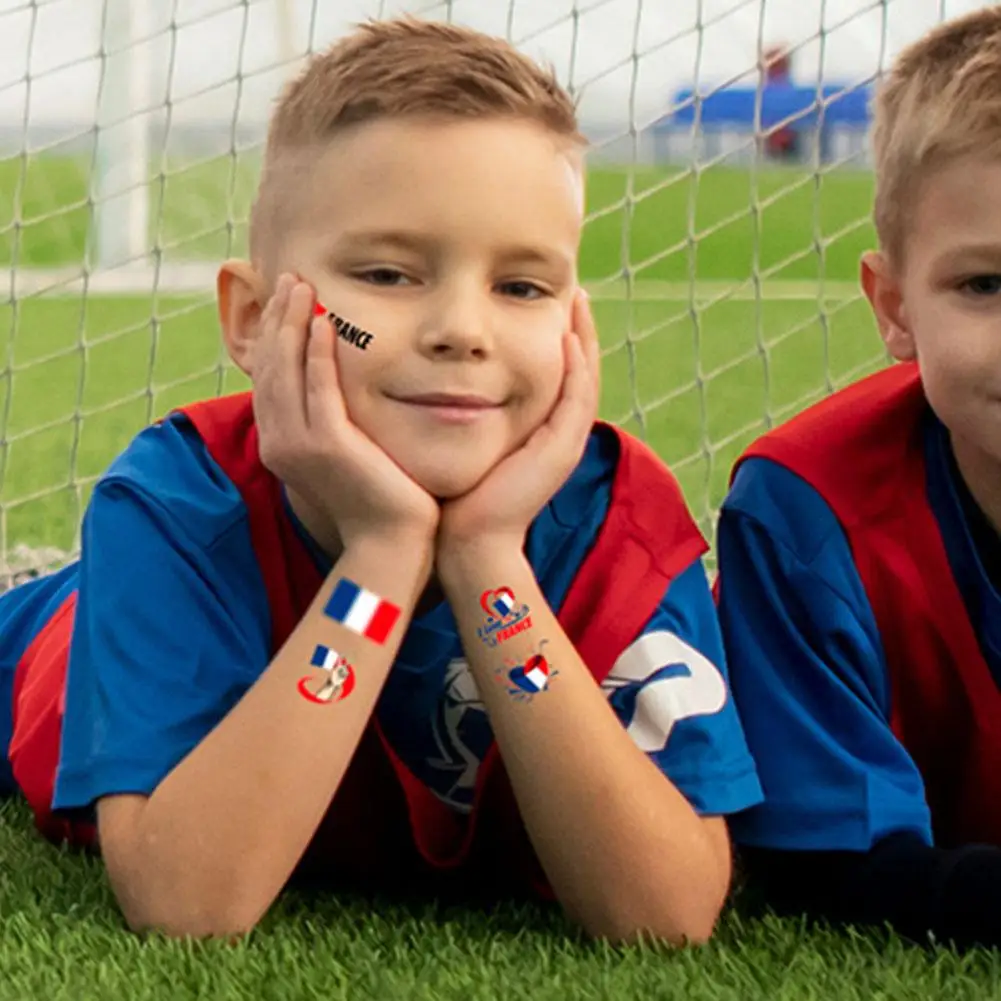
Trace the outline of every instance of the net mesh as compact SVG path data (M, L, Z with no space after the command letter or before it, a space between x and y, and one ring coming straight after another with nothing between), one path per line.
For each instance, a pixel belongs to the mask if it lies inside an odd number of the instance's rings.
M672 465L702 526L710 534L732 460L754 435L884 360L879 343L854 283L858 255L873 242L868 219L871 191L864 108L869 89L896 50L936 22L976 5L933 0L460 0L432 3L343 0L0 0L0 259L7 270L0 296L0 577L56 564L78 551L80 518L94 481L138 430L176 404L244 387L222 352L214 311L213 282L219 260L245 252L247 218L270 104L307 53L323 48L358 20L407 12L459 22L509 37L528 53L550 63L578 98L582 125L593 142L581 276L591 290L603 344L603 415L645 438Z

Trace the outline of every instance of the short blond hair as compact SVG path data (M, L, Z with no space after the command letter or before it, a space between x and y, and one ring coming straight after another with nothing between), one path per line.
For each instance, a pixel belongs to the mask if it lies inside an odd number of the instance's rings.
M267 249L262 245L274 236L280 189L288 180L281 167L285 155L330 141L349 128L379 119L427 117L475 120L494 116L532 121L579 148L586 144L579 130L574 100L557 80L553 71L538 65L506 41L464 27L405 16L397 19L367 22L309 61L302 73L285 87L270 121L258 193L250 216L250 253L256 263Z
M873 135L876 181L874 220L881 247L896 265L903 259L907 215L911 212L919 185L929 172L964 156L1001 157L1001 7L987 7L939 25L900 53L875 98Z

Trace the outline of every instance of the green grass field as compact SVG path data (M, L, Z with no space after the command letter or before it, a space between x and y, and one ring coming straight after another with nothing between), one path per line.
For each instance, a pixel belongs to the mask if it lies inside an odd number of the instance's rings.
M995 953L918 949L889 936L804 928L799 922L752 916L746 903L726 917L716 940L706 949L674 952L653 946L616 950L583 942L554 910L505 906L493 914L424 904L286 895L249 939L236 945L139 940L125 933L98 863L51 849L34 836L22 804L0 806L0 999L240 998L257 999L542 999L685 999L689 1001L869 1001L1001 998L1001 966ZM820 179L786 170L749 173L719 168L695 178L662 170L592 170L582 274L592 289L604 350L603 415L641 433L674 468L707 531L733 459L750 437L882 360L869 313L853 289L858 256L873 240L866 220L872 184L867 174L833 173ZM0 306L0 543L71 547L88 486L138 429L171 406L243 385L223 360L210 296L77 296L31 297ZM20 269L59 267L83 260L89 230L86 165L78 160L0 161L0 264ZM244 216L253 186L254 164L224 161L176 170L154 192L155 234L166 261L220 258L242 248L245 232L227 220Z

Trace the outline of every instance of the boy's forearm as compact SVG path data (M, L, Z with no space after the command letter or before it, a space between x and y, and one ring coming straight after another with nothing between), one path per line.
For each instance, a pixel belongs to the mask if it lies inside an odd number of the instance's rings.
M136 833L136 857L143 864L139 878L141 923L179 934L234 934L253 927L283 887L321 821L357 747L430 571L433 540L409 537L374 541L343 553L308 611L261 677L211 733L163 780L143 807ZM353 632L323 612L329 597L342 577L399 606L400 616L382 644ZM318 644L335 651L351 665L355 681L349 695L337 701L312 702L300 690L300 680L314 695L321 689L324 672L310 665Z
M685 798L630 738L551 611L522 552L486 549L439 558L438 571L459 627L465 652L487 710L527 829L554 892L569 914L593 935L620 940L633 939L641 930L675 942L708 939L724 900L731 877L729 847L723 820L700 818ZM492 632L501 641L492 646L477 631L486 622L479 595L500 587L510 588L530 612L528 628ZM541 650L552 671L547 688L527 699L516 696L507 674L513 664L522 665Z

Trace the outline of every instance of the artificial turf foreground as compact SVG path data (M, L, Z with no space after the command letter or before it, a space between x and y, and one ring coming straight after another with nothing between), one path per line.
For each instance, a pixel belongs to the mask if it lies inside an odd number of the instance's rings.
M1001 997L1001 955L983 949L961 956L947 949L921 949L884 934L807 928L802 922L730 911L709 946L676 951L652 944L619 949L585 941L556 910L508 904L490 913L464 907L286 893L250 936L235 943L168 940L160 936L140 937L126 932L98 860L55 849L34 835L25 806L9 800L0 809L0 1001L54 1001L237 998L281 1001L359 999L378 1001L463 1001L681 999L685 1001L928 1001L965 1001Z

